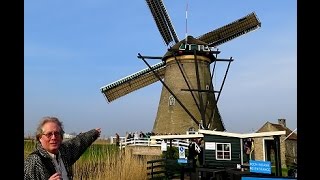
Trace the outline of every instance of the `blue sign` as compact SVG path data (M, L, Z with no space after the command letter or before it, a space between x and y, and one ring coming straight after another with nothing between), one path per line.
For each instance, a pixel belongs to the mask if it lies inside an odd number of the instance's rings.
M184 159L185 157L185 148L183 146L179 146L179 157L180 159Z
M271 174L271 162L269 161L262 161L254 160L250 160L249 163L250 168L250 172L259 173L267 174Z
M179 158L178 161L178 163L187 163L187 159L183 158Z

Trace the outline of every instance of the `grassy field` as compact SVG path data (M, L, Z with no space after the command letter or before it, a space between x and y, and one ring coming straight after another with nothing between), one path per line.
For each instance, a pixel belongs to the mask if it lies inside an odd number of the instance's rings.
M93 145L92 144L74 165L73 164L74 178L76 180L103 180L110 179L133 180L143 180L147 179L147 161L152 159L150 158L143 158L131 155L132 154L126 154L113 144L109 144L102 141L96 141ZM24 141L24 158L33 151L35 146L34 142L30 140Z

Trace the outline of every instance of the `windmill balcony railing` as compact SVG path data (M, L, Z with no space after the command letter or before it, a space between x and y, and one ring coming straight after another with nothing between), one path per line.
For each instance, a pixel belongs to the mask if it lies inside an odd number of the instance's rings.
M162 142L165 141L163 142L167 143L167 146L170 146L170 142L169 140L155 139L151 139L147 137L141 138L131 138L127 139L124 137L120 137L120 148L124 148L127 146L156 146L160 147ZM188 139L184 140L178 139L173 139L172 141L172 145L173 147L177 147L182 146L188 149L189 141ZM111 143L114 143L115 141L115 137L111 137Z

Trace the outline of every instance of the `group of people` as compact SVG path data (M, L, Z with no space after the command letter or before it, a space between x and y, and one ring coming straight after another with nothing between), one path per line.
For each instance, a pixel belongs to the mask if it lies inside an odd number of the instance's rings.
M99 137L101 133L101 129L99 128L92 129L86 132L79 134L75 137L67 141L63 141L63 137L64 133L63 124L57 117L48 117L50 116L42 118L37 128L36 133L36 147L34 151L25 158L24 165L24 180L73 180L73 175L72 166L80 157L93 142Z
M126 132L125 138L129 140L130 139L134 139L149 138L150 136L161 135L178 135L178 133L161 133L147 132L145 133L141 131L140 132L136 131L137 132Z

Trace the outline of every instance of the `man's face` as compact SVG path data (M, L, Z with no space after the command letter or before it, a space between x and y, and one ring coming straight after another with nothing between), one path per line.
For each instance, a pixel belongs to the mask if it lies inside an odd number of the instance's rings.
M49 152L55 154L57 153L59 148L62 141L61 132L60 134L61 129L60 128L56 123L52 122L46 122L48 123L44 124L42 129L43 131L43 133L39 140L40 140L42 147Z

